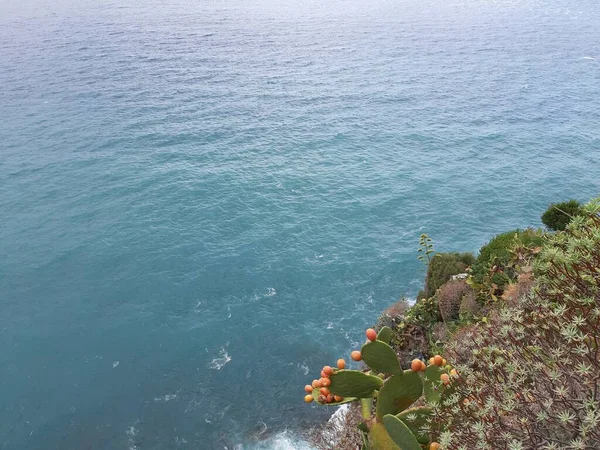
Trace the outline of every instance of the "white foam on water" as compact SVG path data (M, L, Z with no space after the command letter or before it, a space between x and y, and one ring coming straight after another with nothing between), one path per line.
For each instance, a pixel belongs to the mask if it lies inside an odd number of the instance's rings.
M328 422L329 426L324 429L322 436L324 440L328 442L331 446L335 447L339 440L343 433L341 433L344 429L344 427L346 416L349 411L349 406L350 405L346 404L339 407L331 417Z
M265 297L271 297L276 295L277 293L275 289L276 288L268 288L268 290L266 294L265 293Z
M278 434L261 443L254 447L248 449L244 448L243 450L316 450L315 448L305 441L295 436L291 432L285 431Z
M160 397L155 397L154 400L156 402L167 402L177 398L177 393L172 393L174 394L165 394L164 396Z
M231 361L231 357L228 354L224 346L220 351L218 357L214 358L211 362L209 366L212 369L219 370L229 362Z

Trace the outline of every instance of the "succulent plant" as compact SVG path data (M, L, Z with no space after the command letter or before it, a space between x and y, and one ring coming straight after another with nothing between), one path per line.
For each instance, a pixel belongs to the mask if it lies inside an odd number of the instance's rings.
M441 356L437 355L431 359L428 367L414 360L410 366L420 370L403 370L395 352L389 344L392 334L391 328L383 327L376 336L371 329L367 330L368 341L363 345L360 352L353 352L353 359L363 361L368 367L364 370L345 370L345 364L338 364L338 370L327 366L321 374L326 376L313 382L312 397L320 404L334 406L357 401L361 402L361 411L364 421L359 424L363 442L362 450L421 450L429 447L432 442L432 437L428 431L428 426L432 413L431 405L439 404L452 390L450 372L451 368ZM418 406L409 408L419 401Z

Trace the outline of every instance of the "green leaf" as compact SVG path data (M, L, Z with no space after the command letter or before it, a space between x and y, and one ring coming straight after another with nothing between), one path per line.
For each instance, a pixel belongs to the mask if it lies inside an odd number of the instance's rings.
M383 385L383 381L378 377L366 374L360 371L352 370L339 370L330 376L331 384L328 389L335 395L346 397L356 397L361 398L368 397L372 397L374 391L378 389Z
M363 360L370 368L378 372L391 373L393 374L401 372L401 368L394 350L387 344L381 341L376 340L376 341L366 343L361 350Z
M420 375L416 372L408 370L402 373L394 375L385 382L384 386L380 389L377 400L376 415L379 420L388 414L396 414L406 409L422 396L423 387Z
M383 422L388 434L398 447L402 450L421 450L421 446L413 434L407 426L407 425L394 415L387 415L383 417Z

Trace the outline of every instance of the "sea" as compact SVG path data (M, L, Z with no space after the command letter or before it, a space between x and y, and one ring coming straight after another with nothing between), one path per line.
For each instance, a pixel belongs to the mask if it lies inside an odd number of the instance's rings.
M550 203L573 198L584 202L600 193L600 2L593 0L4 0L0 1L0 449L21 450L127 450L182 449L209 450L308 450L303 432L329 419L334 410L303 403L303 386L318 375L323 365L349 355L364 339L364 332L386 307L404 297L412 300L422 286L425 268L417 258L419 235L428 233L437 251L476 251L496 233L518 228L541 226L540 216Z

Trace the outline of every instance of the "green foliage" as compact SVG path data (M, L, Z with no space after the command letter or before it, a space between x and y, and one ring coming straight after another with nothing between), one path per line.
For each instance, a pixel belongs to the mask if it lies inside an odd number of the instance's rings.
M546 239L544 234L541 230L526 229L511 231L497 235L485 245L481 249L476 261L471 268L471 276L467 282L478 292L481 303L496 301L503 293L506 286L516 280L522 265L518 255L525 253L535 253L534 249L541 247Z
M512 303L498 303L486 321L458 332L448 350L461 376L453 385L455 392L435 413L434 421L448 425L445 448L453 450L463 448L525 449L600 449L600 404L598 400L600 389L600 259L600 198L582 207L586 215L575 217L562 232L549 236L534 262L534 285L529 294L520 296ZM481 432L483 423L486 433Z
M512 251L518 246L524 246L528 247L535 246L541 246L544 240L541 231L530 229L520 230L518 229L497 235L482 247L476 260L472 267L471 272L477 282L481 282L492 266L496 266L501 270L505 267L509 266L512 256Z
M570 200L565 202L551 204L541 217L542 223L549 229L555 231L564 231L573 218L584 214L581 204L575 200Z
M410 310L406 313L404 322L400 324L401 326L405 324L413 324L420 325L426 328L429 328L433 325L441 320L437 299L435 296L430 298L424 298L416 302Z
M434 253L434 247L431 239L427 234L423 233L420 237L419 246L418 252L419 254L417 258L423 263L430 262L431 258Z
M475 262L474 256L470 253L458 253L438 253L433 256L429 262L425 284L425 297L428 298L433 296L438 289L454 275L465 273L466 269Z

